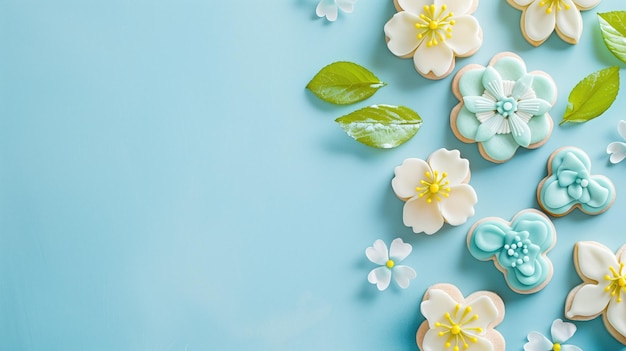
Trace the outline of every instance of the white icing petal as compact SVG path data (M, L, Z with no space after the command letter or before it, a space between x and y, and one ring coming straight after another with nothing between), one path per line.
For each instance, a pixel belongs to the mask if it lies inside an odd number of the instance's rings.
M573 4L571 0L562 0L564 3L561 10L556 11L556 26L561 34L568 38L572 39L577 42L580 37L582 33L583 25L582 18L580 12L577 7ZM569 6L569 8L565 10L565 6Z
M531 115L542 115L546 113L551 109L552 105L548 102L542 99L534 98L535 99L522 100L518 102L518 112L523 112L527 113Z
M581 9L587 10L592 8L598 5L601 1L602 0L574 0L574 3Z
M604 287L599 285L591 284L584 284L574 295L569 310L566 311L566 317L571 319L577 316L586 317L593 317L603 312L610 300L610 294L604 291Z
M611 142L607 147L607 153L610 154L610 162L614 164L621 162L625 157L626 159L626 144L622 142Z
M438 289L428 289L428 299L422 302L420 306L421 312L427 320L429 324L429 328L434 329L435 323L445 318L444 317L445 313L450 313L454 310L457 303L449 294L442 290Z
M540 333L534 332L530 332L527 337L529 342L524 345L524 351L550 351L553 347L553 343Z
M390 248L389 257L396 262L402 261L410 254L412 250L412 246L408 243L404 243L402 239L397 238L392 241Z
M439 208L436 201L429 203L423 198L415 197L405 203L403 210L403 221L405 225L411 227L415 233L435 234L444 224L444 220L439 211Z
M471 9L475 6L476 0L435 0L434 2L437 7L439 7L444 4L447 6L448 11L454 13L455 15L459 15L468 14Z
M493 100L486 97L480 96L464 96L463 99L465 106L469 111L473 113L490 112L496 110L496 101Z
M477 142L482 142L491 139L497 132L501 130L506 123L505 118L499 114L495 114L490 118L481 123L477 130L476 135L474 138Z
M415 67L418 71L424 75L428 74L431 72L438 77L445 75L450 70L454 63L454 58L452 50L444 43L428 47L425 42L418 46L413 58Z
M477 202L477 196L473 188L469 185L465 184L451 187L449 197L441 199L440 206L441 213L446 222L447 222L451 225L456 226L465 223L469 217L474 215L474 206Z
M389 285L391 278L391 270L383 266L384 267L379 267L372 270L368 275L368 281L372 284L376 284L378 289L381 291L385 290Z
M556 24L555 13L547 14L545 6L540 6L541 0L535 0L526 10L524 14L523 23L526 35L533 41L541 42L548 38L554 30Z
M424 160L414 158L404 159L403 164L394 168L395 177L392 180L392 187L396 196L397 196L405 201L417 194L416 187L421 186L420 181L426 177L424 173L432 171L428 165Z
M410 283L410 280L416 278L416 273L414 269L407 266L402 265L398 266L394 266L392 275L397 284L403 289L408 287Z
M572 337L576 331L576 326L572 323L564 322L560 319L556 319L552 324L551 328L551 332L552 340L556 343L564 343Z
M561 351L581 351L583 350L578 347L573 345L566 344L568 345L561 345Z
M373 246L366 249L366 256L370 261L379 265L385 265L389 259L387 248L386 244L381 240L379 239L374 242Z
M623 245L621 249L621 254L619 258L618 258L620 263L622 263L626 264L626 247L625 249Z
M464 328L469 328L480 327L484 331L488 329L488 327L498 319L499 313L497 308L491 299L487 296L483 295L467 305L471 307L471 313L480 316L476 320L472 320L467 322L464 326Z
M439 173L446 172L447 174L446 180L453 186L459 184L469 181L470 172L469 161L466 159L460 157L460 152L457 150L449 150L442 148L433 152L429 157L428 162L433 171L438 171Z
M451 38L446 39L445 44L457 55L463 56L476 50L482 45L482 39L479 35L480 31L480 26L475 17L468 15L454 16L456 22L453 29Z
M351 13L352 12L354 8L354 4L356 3L356 0L336 0L336 2L339 8L343 11L347 13Z
M615 297L609 304L606 317L608 321L615 330L624 337L626 337L626 299L623 299L622 302L616 302ZM622 296L624 294L622 291Z
M387 46L392 53L397 56L405 56L411 54L418 46L420 41L417 37L418 31L414 24L419 21L419 17L416 15L405 11L397 13L385 24L384 29L385 34L388 38Z
M421 14L423 11L424 6L432 4L434 2L431 0L397 0L397 2L401 8L405 11L407 11L417 15Z
M598 282L603 282L606 275L610 273L609 267L619 268L619 265L614 253L603 245L592 242L577 242L577 255L578 267L581 273L586 277L594 280Z
M621 119L618 123L618 132L621 137L626 140L626 121L622 120Z
M451 351L454 349L445 347L445 342L447 341L447 337L438 335L438 331L431 329L426 332L424 338L423 345L423 351ZM492 342L485 338L480 336L476 336L476 342L471 342L468 344L472 346L466 350L471 351L493 351L494 349ZM459 344L459 350L465 350L462 345L463 344ZM454 343L454 338L452 342Z
M337 19L338 9L335 0L320 0L320 1L316 8L316 13L318 17L326 17L330 21L334 21Z

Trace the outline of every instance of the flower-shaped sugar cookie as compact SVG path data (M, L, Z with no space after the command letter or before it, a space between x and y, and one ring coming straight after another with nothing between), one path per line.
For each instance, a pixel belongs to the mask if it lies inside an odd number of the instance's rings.
M527 73L525 63L520 57L512 53L506 52L495 56L486 67L474 64L468 65L459 71L452 82L452 91L460 102L452 110L450 120L452 130L456 137L467 143L478 142L480 154L486 159L499 164L512 158L519 147L531 149L538 148L547 141L552 132L553 122L548 112L556 100L556 85L550 76L540 70Z
M505 312L505 307L501 298L494 293L486 291L479 291L465 298L455 285L448 284L436 284L428 289L425 294L420 306L422 314L426 317L426 321L421 324L416 334L416 341L421 351L439 351L474 350L505 351L505 341L502 335L494 329L503 319Z
M511 6L523 11L521 19L521 24L522 34L529 43L535 46L542 44L551 34L555 30L561 39L571 44L576 44L580 38L583 28L581 10L588 10L599 4L601 0L507 0Z
M432 153L427 161L414 158L407 159L394 170L395 176L392 180L392 187L397 197L406 202L403 211L403 220L405 225L411 227L415 233L433 234L439 230L445 222L455 226L465 223L468 217L474 215L474 206L477 202L477 196L473 188L468 184L470 177L469 160L461 158L458 150L449 150L442 148Z
M554 226L547 216L539 211L532 209L528 209L520 212L509 222L499 218L485 218L476 223L470 230L467 237L467 244L471 255L482 261L493 260L496 266L504 275L507 283L512 290L522 294L529 294L541 290L551 279L553 271L552 264L546 254L556 244L556 231Z
M583 150L573 147L564 147L554 151L548 161L548 176L541 181L537 189L537 200L542 209L550 215L558 217L566 215L574 209L578 208L585 213L592 215L600 214L608 209L612 204L616 195L613 183L605 176L591 174L591 161Z
M416 70L423 76L430 79L441 79L450 74L455 65L455 57L465 57L474 54L482 44L482 30L476 18L470 15L478 5L478 0L393 0L398 12L385 24L384 29L389 50L395 55L402 58L413 58Z
M619 341L626 345L626 270L624 266L626 262L626 245L622 246L616 254L602 244L591 241L584 241L576 243L574 250L574 263L579 276L583 279L583 283L572 290L567 296L565 308L565 317L574 320L590 320L602 314L606 330Z

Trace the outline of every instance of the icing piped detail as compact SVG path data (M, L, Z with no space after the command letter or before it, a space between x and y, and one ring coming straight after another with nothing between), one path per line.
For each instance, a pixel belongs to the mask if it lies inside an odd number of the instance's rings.
M574 261L577 267L577 271L583 282L570 291L566 300L565 317L572 319L590 320L601 314L607 331L619 341L626 345L626 302L622 299L626 292L626 275L624 271L624 265L626 261L626 245L622 246L615 255L608 247L597 242L589 241L577 242L574 251Z
M545 287L551 279L553 268L552 264L547 255L556 242L556 229L548 217L539 211L532 209L520 211L510 223L500 218L486 218L479 221L468 232L467 243L471 256L483 261L493 260L497 268L503 273L510 288L516 292L524 294L533 293Z
M548 213L554 216L563 216L570 212L577 207L587 214L598 214L607 210L612 204L615 197L615 189L613 183L605 176L591 174L591 161L585 152L575 147L565 147L557 150L552 154L548 162L549 166L549 175L541 181L538 187L537 194L539 205Z
M512 6L522 11L521 22L522 33L527 41L534 46L539 46L555 31L562 40L571 44L576 44L582 35L583 25L581 10L588 10L599 4L601 0L507 0Z
M468 143L478 143L481 154L488 160L499 163L504 162L513 157L519 147L534 149L544 144L551 135L553 123L549 113L556 98L556 85L547 74L537 71L527 73L524 61L517 55L510 53L502 53L493 58L487 67L476 65L469 65L458 72L453 82L453 90L460 102L451 113L451 126L456 136L461 140Z
M465 298L455 286L448 284L438 284L428 289L420 306L421 311L426 319L420 326L417 332L417 343L421 350L434 350L457 351L465 350L474 351L504 351L505 343L501 334L494 328L502 321L504 314L504 304L499 296L493 293L484 291L477 292Z
M424 0L419 2L406 0L395 0L397 12L385 25L384 30L389 50L396 56L403 58L413 58L415 68L419 74L430 79L441 79L450 74L455 65L455 57L466 57L475 53L482 44L482 30L476 18L471 15L478 5L478 0L452 1L445 3L439 0L433 1Z

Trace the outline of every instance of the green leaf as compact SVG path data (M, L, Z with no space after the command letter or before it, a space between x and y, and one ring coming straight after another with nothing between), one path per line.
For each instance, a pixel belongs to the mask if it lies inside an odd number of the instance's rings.
M560 123L561 125L567 122L578 123L586 122L599 116L609 108L616 98L619 88L619 66L613 66L593 73L586 77L575 86L568 98L568 105L564 114L563 119Z
M373 105L356 111L336 119L336 121L349 136L362 143L372 147L381 148L392 148L402 144L412 138L418 131L422 124L422 119L415 111L403 106L379 105Z
M603 39L605 44L611 53L620 60L626 63L626 11L612 11L614 12L602 13L598 13L598 18Z
M306 87L321 99L327 102L341 105L354 103L369 98L380 88L386 85L370 71L360 65L350 62L341 61L330 64L320 70Z

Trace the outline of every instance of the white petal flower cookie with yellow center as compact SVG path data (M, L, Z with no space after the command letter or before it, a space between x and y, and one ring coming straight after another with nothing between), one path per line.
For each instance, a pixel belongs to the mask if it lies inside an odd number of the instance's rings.
M455 226L465 223L469 217L474 215L474 206L477 202L477 196L472 186L469 185L470 173L469 160L461 158L458 150L449 150L442 148L432 153L427 161L415 158L406 159L403 163L394 170L395 176L392 180L392 187L397 197L406 202L403 211L403 221L405 225L411 227L415 233L433 234L439 230L445 222Z
M416 341L420 350L425 351L505 351L505 341L502 335L494 328L502 322L505 312L505 307L503 301L497 294L487 291L479 291L465 298L456 286L449 284L436 284L428 289L425 294L420 306L421 311L426 319L420 326L416 334Z
M477 20L471 15L478 5L478 0L394 0L395 7L398 11L384 26L388 49L395 55L402 58L413 58L416 70L423 76L430 79L442 79L451 73L455 65L455 57L466 57L475 53L482 44L482 30Z
M529 43L535 46L539 46L555 31L561 39L570 44L576 44L580 38L583 28L581 10L588 10L599 4L601 0L507 0L510 5L522 11L521 24L522 34Z

